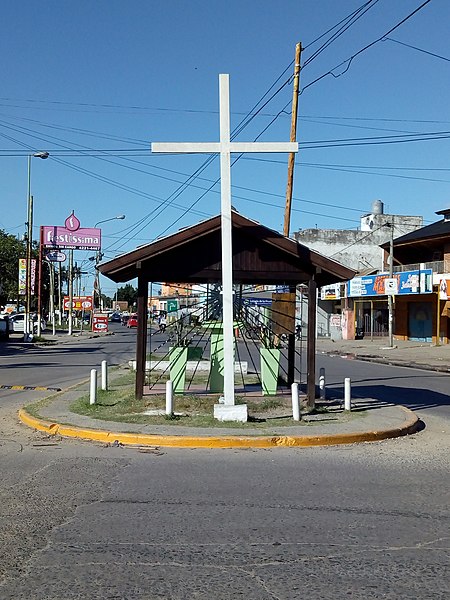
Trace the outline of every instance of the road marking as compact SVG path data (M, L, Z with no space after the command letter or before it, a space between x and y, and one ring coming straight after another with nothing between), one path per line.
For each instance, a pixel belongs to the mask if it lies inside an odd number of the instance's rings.
M26 390L47 391L61 391L61 388L53 387L34 386L14 385L0 385L0 389L19 390Z

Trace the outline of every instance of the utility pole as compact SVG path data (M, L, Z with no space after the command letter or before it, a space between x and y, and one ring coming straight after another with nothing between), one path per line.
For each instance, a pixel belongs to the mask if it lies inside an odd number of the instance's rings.
M296 142L297 132L298 98L299 90L300 68L301 53L302 49L301 42L296 44L294 65L293 88L290 142ZM288 345L287 360L288 364L287 381L288 385L294 384L295 374L295 321L296 287L294 286L290 288L289 296L284 296L290 307L293 303L294 309L294 315L288 335ZM293 186L293 181L295 158L295 153L289 153L288 158L288 172L286 192L286 201L283 234L285 237L289 237Z
M28 201L27 224L26 253L26 297L24 325L24 341L29 341L29 337L33 332L33 324L31 318L31 294L32 276L31 272L32 266L32 241L33 219L33 197L30 193L30 183L28 183ZM29 164L28 171L28 181L30 181L30 167L31 157L28 157Z
M293 87L292 112L291 122L290 141L295 143L296 139L297 125L298 102L300 71L300 63L302 47L300 41L296 46L294 70ZM289 238L291 208L292 200L293 180L295 157L295 153L289 153L288 158L288 173L286 193L286 200L283 235Z
M393 296L389 294L388 299L388 325L389 341L389 345L392 349L393 345L393 318L394 320ZM394 254L393 256L394 224L393 219L390 226L390 239L389 262L389 278L392 279L393 277L393 262Z

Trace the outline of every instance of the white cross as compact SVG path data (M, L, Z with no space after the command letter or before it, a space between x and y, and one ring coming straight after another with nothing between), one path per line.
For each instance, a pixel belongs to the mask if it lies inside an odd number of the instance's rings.
M173 143L155 142L151 144L151 151L158 153L191 153L220 154L221 200L222 279L224 359L224 404L235 405L234 392L234 363L233 340L233 290L232 247L231 182L231 153L253 153L262 152L269 153L278 152L289 153L298 151L298 144L294 142L234 142L230 140L229 80L229 74L220 74L219 79L219 86L220 142L206 143Z

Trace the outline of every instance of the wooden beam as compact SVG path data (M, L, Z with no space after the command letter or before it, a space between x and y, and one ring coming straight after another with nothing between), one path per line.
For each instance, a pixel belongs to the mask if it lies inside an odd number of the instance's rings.
M148 297L148 283L144 273L138 276L138 292L137 305L138 323L137 332L136 355L136 369L135 392L135 398L139 400L143 398L143 391L145 380L146 352L147 333Z
M309 411L313 410L315 407L315 397L316 393L315 384L316 358L316 321L317 299L317 282L312 278L308 283L308 313L307 336L307 407Z

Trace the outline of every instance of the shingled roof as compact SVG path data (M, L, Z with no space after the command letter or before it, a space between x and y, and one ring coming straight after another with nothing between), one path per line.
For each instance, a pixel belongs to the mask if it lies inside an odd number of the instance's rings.
M292 284L305 283L314 277L318 286L349 280L355 275L354 271L261 224L232 211L233 260L233 279L235 283L258 284ZM99 265L100 272L116 282L125 282L142 275L150 282L164 281L169 282L204 283L221 281L221 217L218 215L138 248Z

